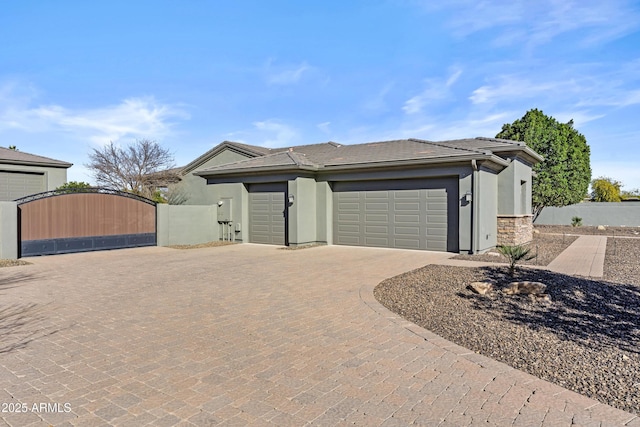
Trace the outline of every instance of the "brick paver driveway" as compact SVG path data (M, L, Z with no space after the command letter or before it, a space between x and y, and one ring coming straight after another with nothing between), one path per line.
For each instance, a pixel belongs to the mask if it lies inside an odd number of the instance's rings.
M637 425L638 419L457 347L392 315L373 300L372 289L381 279L442 259L446 254L396 250L332 247L287 251L268 246L239 245L182 252L166 248L149 248L35 258L33 266L0 269L0 333L2 337L0 379L1 420L11 425L166 425L349 425L438 425L540 425L599 424L602 419L617 424Z

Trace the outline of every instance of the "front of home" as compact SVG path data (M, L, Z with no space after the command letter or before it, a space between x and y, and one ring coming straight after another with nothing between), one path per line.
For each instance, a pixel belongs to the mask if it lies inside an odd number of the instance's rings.
M531 192L532 166L543 159L523 143L489 138L475 138L439 142L411 139L344 145L333 142L273 149L225 141L183 168L183 186L189 197L188 204L216 205L220 238L244 242L297 246L316 243L473 253L485 251L499 244L518 244L531 240Z

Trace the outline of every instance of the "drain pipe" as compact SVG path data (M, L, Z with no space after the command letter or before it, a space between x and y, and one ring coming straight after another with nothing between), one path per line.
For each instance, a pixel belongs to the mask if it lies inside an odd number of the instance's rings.
M478 203L477 198L478 190L477 192L478 178L478 166L476 160L472 158L471 163L473 172L472 173L472 180L471 184L472 190L471 213L471 254L476 253L478 241L477 236L477 226L476 221L477 209Z

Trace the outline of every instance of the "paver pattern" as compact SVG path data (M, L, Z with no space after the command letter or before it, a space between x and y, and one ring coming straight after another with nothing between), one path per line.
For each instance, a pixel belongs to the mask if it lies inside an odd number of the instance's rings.
M27 404L27 413L1 413L0 423L15 426L40 425L195 426L218 425L333 425L399 426L410 425L619 425L640 426L640 419L466 350L396 316L377 303L371 294L374 286L387 277L445 259L451 255L429 252L331 246L286 252L275 247L247 244L185 251L157 247L34 258L32 266L1 269L0 274L0 308L24 309L20 324L0 323L3 344L0 356L0 402ZM33 404L58 404L42 411L33 411Z
M560 273L570 275L578 275L587 277L602 278L604 270L604 263L607 241L607 236L588 235L584 235L577 238L572 244L547 266L549 270Z

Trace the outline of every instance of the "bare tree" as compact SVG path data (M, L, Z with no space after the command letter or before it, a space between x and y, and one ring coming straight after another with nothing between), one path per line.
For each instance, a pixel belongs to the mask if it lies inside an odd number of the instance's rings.
M100 149L93 149L89 156L91 162L85 165L91 170L98 185L131 192L145 197L152 198L159 187L166 187L170 184L180 181L179 170L175 168L173 156L168 149L161 147L157 142L146 139L141 139L123 149L112 142Z

